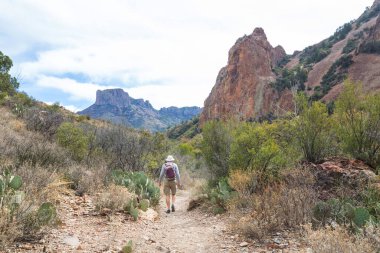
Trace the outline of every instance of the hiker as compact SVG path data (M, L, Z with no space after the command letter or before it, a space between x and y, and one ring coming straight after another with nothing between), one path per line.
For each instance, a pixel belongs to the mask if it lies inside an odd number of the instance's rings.
M166 203L167 209L166 213L170 213L170 195L172 195L172 200L171 211L175 213L175 202L176 186L180 187L180 177L179 170L177 164L174 163L175 158L174 160L173 156L169 155L165 160L165 162L162 167L161 170L159 178L159 185L161 188L161 183L164 176L165 176L164 189L164 193L166 197Z

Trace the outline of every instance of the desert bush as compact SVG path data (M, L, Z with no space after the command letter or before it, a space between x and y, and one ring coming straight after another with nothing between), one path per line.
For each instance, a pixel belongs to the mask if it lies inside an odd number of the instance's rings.
M309 171L292 170L287 172L283 176L284 180L283 182L269 185L260 191L254 194L246 194L246 187L238 190L239 195L229 201L229 209L234 216L235 224L235 228L249 237L260 239L275 232L291 228L297 228L301 225L312 221L312 209L316 201L316 194L312 187L314 183L314 177ZM230 179L233 186L237 183Z
M65 120L62 114L58 112L51 110L42 110L38 108L32 108L27 110L24 114L24 118L26 122L27 129L30 130L39 132L48 137L51 138L55 135L59 127Z
M308 69L303 67L303 65L299 65L291 69L284 68L280 70L275 82L271 84L276 90L280 92L286 89L290 89L293 87L297 87L298 90L302 90L306 89L304 84L307 80L308 76Z
M68 149L71 154L73 158L79 161L83 160L83 159L87 153L88 143L88 137L81 128L77 127L72 123L66 122L61 124L57 130L57 142L62 146Z
M365 43L361 45L360 44L359 51L360 53L375 54L380 54L380 41L370 41Z
M357 40L351 39L349 40L348 40L346 45L343 49L342 51L345 55L346 54L350 53L355 50L358 44Z
M346 78L349 66L353 63L352 56L353 55L349 55L345 54L344 55L333 63L328 71L323 77L321 83L323 94L324 95L328 93L332 87L341 82Z
M77 195L81 196L86 193L94 194L103 188L108 184L107 179L110 174L110 172L105 164L98 163L96 166L91 167L87 167L80 164L72 165L65 169L64 175L67 181L70 182L70 188L74 190Z
M256 175L261 177L262 183L269 182L277 177L280 168L283 168L286 162L283 156L284 152L283 152L272 134L277 125L264 123L260 124L242 123L234 129L229 161L229 166L230 170L239 169L254 171L257 171Z
M217 179L228 176L229 163L230 149L232 141L231 128L228 123L224 123L219 121L208 121L204 126L202 130L203 134L202 151L204 158L213 178L217 180Z
M307 241L311 247L313 252L328 253L332 252L353 253L368 253L377 252L380 247L380 231L379 227L371 226L367 228L368 232L365 234L359 234L353 235L348 232L344 227L339 226L323 228L324 229L313 230L310 225L305 227Z
M307 104L306 95L300 94L297 98L297 103L300 110L299 116L295 119L294 134L296 138L296 142L301 149L305 160L316 163L318 162L332 152L334 147L332 140L333 140L331 131L332 127L332 120L328 115L326 105L320 102L313 102L310 106Z
M336 128L343 145L344 151L356 158L365 162L371 166L375 171L380 165L380 94L365 94L360 84L356 84L348 80L345 82L343 91L336 102L336 117L337 121Z
M140 132L126 128L122 126L110 126L108 127L98 128L93 133L95 134L93 138L94 141L93 146L105 153L106 155L105 159L107 160L109 168L117 168L126 171L152 171L160 166L169 147L166 137L161 133L151 134L147 132Z
M51 143L40 135L35 133L26 131L22 129L18 131L13 130L9 125L11 121L5 126L0 126L0 158L11 160L18 165L29 164L35 166L64 166L69 163L69 159L67 157L67 152L54 143Z
M114 185L112 184L95 195L94 202L95 207L96 205L96 210L100 211L105 208L107 208L115 212L116 211L122 211L126 207L130 200L135 198L134 194L130 193L126 187Z

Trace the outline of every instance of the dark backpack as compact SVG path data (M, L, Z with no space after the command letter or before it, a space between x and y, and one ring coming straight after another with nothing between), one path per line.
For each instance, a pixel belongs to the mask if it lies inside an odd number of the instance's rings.
M169 164L164 165L166 166L166 178L172 180L176 179L175 178L175 176L174 165L170 164Z

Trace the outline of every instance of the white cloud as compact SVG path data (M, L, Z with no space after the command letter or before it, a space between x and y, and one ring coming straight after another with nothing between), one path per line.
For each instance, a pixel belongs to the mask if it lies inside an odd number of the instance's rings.
M70 96L72 100L82 100L93 101L95 100L96 92L97 90L101 90L109 88L114 88L116 87L103 86L91 83L80 83L74 80L67 78L61 78L42 76L37 79L37 85L41 87L57 89L62 91Z
M255 27L260 26L264 28L272 45L281 44L289 54L330 36L337 27L357 17L364 11L364 7L372 4L373 0L309 0L291 0L287 1L277 0L258 1L250 0L223 1L219 0L197 0L189 1L167 0L114 0L104 1L82 0L56 0L52 1L40 0L1 0L0 5L2 12L0 18L1 50L15 59L15 67L28 83L59 90L69 95L70 103L74 105L79 100L94 101L96 90L116 86L129 90L132 96L150 100L155 107L174 105L202 105L214 84L219 69L226 64L229 49L239 37L252 32ZM73 80L72 75L84 76L86 80Z

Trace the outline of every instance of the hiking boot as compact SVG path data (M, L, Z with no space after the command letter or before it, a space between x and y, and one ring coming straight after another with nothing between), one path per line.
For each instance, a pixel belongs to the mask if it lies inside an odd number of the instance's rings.
M173 204L171 207L172 212L175 212L175 208Z
M169 208L166 212L168 215L170 213L170 209Z

